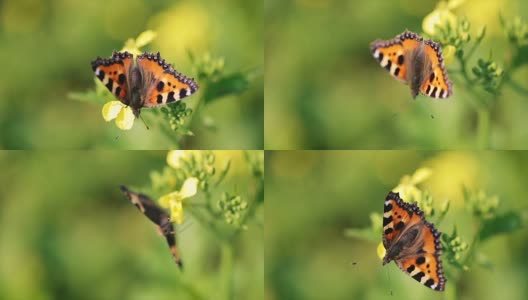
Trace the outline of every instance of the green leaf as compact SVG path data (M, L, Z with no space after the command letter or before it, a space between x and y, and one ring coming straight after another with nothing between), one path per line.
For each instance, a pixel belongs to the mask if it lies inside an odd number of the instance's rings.
M374 242L380 242L382 237L381 233L376 231L371 228L355 229L357 228L348 228L350 229L346 229L344 233L346 237L352 237L361 239Z
M248 88L249 82L247 75L239 72L224 76L217 80L208 84L204 95L204 99L206 103L208 103L213 100L219 98L229 95L235 94L239 94L244 91Z
M72 92L68 93L68 97L71 99L83 102L88 102L98 104L103 104L107 102L99 95L94 91L88 91L86 92Z
M528 62L528 45L524 45L524 46L519 47L515 57L514 58L512 62L512 64L513 68L518 67L524 64L527 64Z
M522 222L520 214L512 211L511 211L502 215L498 215L493 218L485 220L482 225L481 229L479 233L479 237L481 240L485 240L493 236L500 234L509 233L518 229L522 228Z

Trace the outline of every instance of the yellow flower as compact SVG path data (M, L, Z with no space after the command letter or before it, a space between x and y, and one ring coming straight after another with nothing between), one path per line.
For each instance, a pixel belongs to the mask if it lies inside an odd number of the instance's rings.
M189 198L193 196L197 193L198 179L193 177L186 179L179 191L176 191L163 196L159 200L159 202L162 207L170 208L170 220L178 224L183 224L183 203L184 199Z
M167 159L167 164L172 167L176 169L180 167L180 159L185 156L185 151L183 150L172 150L168 152Z
M172 167L176 169L180 167L181 165L181 160L182 158L194 156L197 160L201 158L202 152L203 151L197 150L172 150L168 152L167 157L167 164Z
M428 179L432 173L430 169L426 168L418 168L412 176L406 175L401 179L399 185L393 189L393 192L399 193L401 198L408 202L415 201L420 202L422 199L422 191L417 188L416 185L421 183Z
M452 63L454 58L454 55L456 51L456 49L455 47L451 45L446 45L448 46L444 47L442 52L443 52L444 61L445 65L448 65Z
M377 247L377 254L380 259L383 260L384 257L386 253L386 250L382 242L380 242Z
M133 111L130 107L125 105L119 101L109 101L103 106L102 113L104 119L108 122L114 119L117 127L123 130L128 130L132 128L135 118Z
M121 52L127 51L135 56L136 56L142 53L142 51L138 48L140 48L150 43L156 38L157 34L156 32L151 30L148 30L143 32L135 39L130 38L125 42L125 46L121 49Z
M440 2L434 10L423 19L422 27L423 31L429 35L433 36L437 33L438 27L444 27L447 25L451 26L451 28L456 28L457 21L457 17L449 10L449 6L444 3L445 2Z

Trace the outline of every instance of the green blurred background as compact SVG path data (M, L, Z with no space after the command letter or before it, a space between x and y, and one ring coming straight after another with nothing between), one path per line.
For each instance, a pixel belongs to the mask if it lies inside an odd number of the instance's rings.
M265 149L474 149L476 142L477 113L472 101L478 102L483 99L471 99L466 86L462 86L459 73L448 76L454 83L454 96L446 100L431 100L421 95L413 102L409 87L392 78L387 71L382 69L370 53L370 43L376 39L390 40L406 29L421 33L423 18L434 9L438 1L408 0L385 1L295 0L270 0L265 2L265 60L266 64ZM510 56L506 38L497 16L501 11L508 21L520 15L526 23L528 16L528 2L521 0L464 0L462 4L453 12L459 17L468 16L473 37L482 26L487 25L487 35L473 58L488 58L491 50L500 67L504 57ZM510 88L503 88L503 94L490 109L490 129L487 148L500 149L528 149L528 132L525 128L528 111L527 97L514 93ZM528 69L526 64L511 75L527 89ZM459 69L458 62L447 66L448 71ZM471 61L471 67L477 62Z
M125 184L132 188L149 186L149 171L160 171L165 164L166 152L125 151L42 151L36 152L0 151L1 182L0 197L0 299L20 300L67 299L109 299L223 299L226 283L232 280L235 299L264 299L263 282L264 270L262 229L253 222L233 242L233 278L223 273L220 242L207 228L184 209L185 222L178 233L178 242L185 268L182 274L174 262L164 239L157 234L155 226L142 215L119 190L119 184ZM225 181L225 187L237 187L241 196L246 200L250 177L241 152L221 154L233 158L231 170ZM203 298L194 297L184 286L192 286ZM204 202L202 193L188 200L192 203ZM259 220L263 218L263 209L257 211ZM214 196L218 188L211 190Z
M462 185L475 190L483 190L490 195L497 195L501 202L500 211L511 210L527 215L528 206L526 178L528 174L528 152L444 152L382 151L267 151L266 156L266 214L271 217L267 220L265 233L266 291L267 299L309 300L318 299L504 299L518 300L526 299L528 292L526 281L528 270L526 255L528 248L528 233L524 228L507 235L499 235L481 243L478 249L479 256L486 256L492 264L490 269L475 267L462 274L459 282L448 276L445 293L434 292L421 285L400 270L394 263L384 266L375 252L378 244L344 236L345 229L370 227L370 213L383 213L383 202L387 193L399 183L401 177L425 166L433 170L430 178L422 187L430 191L436 208L446 199L451 200L451 207L443 222L436 228L450 234L455 223L462 239L469 244L475 230L475 223L463 206ZM455 284L458 288L459 298L449 297ZM454 271L444 258L444 270L449 274Z
M5 0L0 2L0 58L4 72L0 72L0 149L84 149L88 148L119 149L167 149L170 144L155 128L147 130L139 120L130 132L121 131L112 123L106 123L101 116L101 106L71 100L66 94L75 91L84 91L95 88L90 63L96 56L107 57L123 47L125 41L148 29L156 31L159 37L142 50L157 51L179 71L192 77L191 63L185 51L190 50L198 57L208 53L213 57L224 57L226 72L246 71L263 68L263 11L261 2L238 0L217 1L213 0L181 1L113 0L82 1L40 0ZM263 76L257 76L242 95L224 97L201 109L200 116L214 123L216 130L211 130L201 122L193 122L192 130L197 136L185 139L184 147L198 149L261 149L263 144ZM184 101L193 106L201 95L199 93ZM146 115L153 113L146 109L142 113Z

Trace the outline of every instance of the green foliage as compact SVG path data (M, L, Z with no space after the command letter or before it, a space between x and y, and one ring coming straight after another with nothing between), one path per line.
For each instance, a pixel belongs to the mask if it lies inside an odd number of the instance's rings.
M511 211L492 217L493 218L484 219L482 225L478 234L479 239L483 241L500 234L506 234L515 231L523 226L520 214L518 212Z
M95 89L93 90L89 90L85 92L71 92L68 94L69 98L75 100L83 102L89 102L97 104L103 106L108 100L113 98L113 96L109 90L103 85L101 81L94 77Z
M207 87L204 91L203 99L206 104L216 99L219 99L226 96L239 94L245 91L250 84L252 72L240 72L225 73L225 63L223 58L212 58L209 52L198 58L197 58L190 52L187 53L193 65L194 74L197 74L197 78L207 86Z
M253 199L248 199L248 195L237 191L236 187L229 189L222 188L223 181L229 175L231 168L231 158L222 152L221 170L217 171L217 154L213 151L185 151L184 155L179 159L177 167L165 167L161 171L152 171L150 176L151 180L151 189L157 195L167 194L180 188L187 178L198 178L198 186L205 198L205 203L194 203L190 200L184 203L184 211L187 204L194 217L211 227L217 237L221 239L232 239L234 233L230 227L239 228L247 228L247 223L251 221L256 208L261 204L262 196L258 194L252 195ZM250 173L254 179L254 183L257 189L263 189L263 177ZM246 158L253 158L260 155L262 151L248 151ZM253 160L246 159L245 163L251 171L253 164Z
M151 184L150 189L156 194L165 194L181 188L187 178L198 178L198 186L201 191L205 202L197 202L190 198L184 202L183 210L189 212L198 223L209 231L218 242L222 249L221 264L223 266L221 271L223 276L219 276L220 280L233 281L233 250L235 241L240 235L240 231L248 229L248 224L254 221L256 209L262 205L263 199L263 178L251 173L252 180L248 188L259 190L261 193L252 194L247 191L236 192L236 188L230 188L222 184L227 176L233 176L231 168L232 155L240 154L240 151L183 151L186 152L174 160L169 153L168 162L170 166L165 167L161 171L151 171ZM243 162L250 171L253 167L255 159L263 154L263 151L248 151L244 154L247 159ZM199 290L199 284L187 283L186 289L190 291ZM221 166L217 172L217 165Z
M465 17L460 18L452 17L443 19L439 24L435 24L436 29L430 37L441 42L444 47L455 47L455 55L460 68L458 73L461 74L462 85L468 93L467 99L474 105L478 115L477 142L478 148L488 148L491 128L490 111L495 103L503 93L504 83L508 83L513 90L523 96L528 96L528 91L522 84L512 81L512 74L520 67L527 62L527 46L528 26L519 17L515 17L513 21L506 20L503 16L499 15L505 33L510 46L510 52L514 53L513 57L507 56L499 64L493 57L491 50L488 57L473 59L473 55L480 46L486 35L486 26L482 26L474 36L471 32L471 22ZM487 92L488 96L481 93L482 91ZM472 73L468 73L470 68Z

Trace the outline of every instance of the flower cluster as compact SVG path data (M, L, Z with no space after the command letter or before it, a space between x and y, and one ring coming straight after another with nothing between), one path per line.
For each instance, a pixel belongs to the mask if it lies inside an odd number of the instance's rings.
M236 227L240 227L242 219L243 213L247 210L248 206L247 202L241 199L240 195L232 195L226 192L224 192L221 197L221 198L217 203L218 208L223 214L227 224L231 224Z
M520 47L528 45L528 24L524 22L519 16L515 17L512 21L507 21L501 14L500 19L501 23L507 35L509 41L516 46Z
M484 191L472 192L464 188L464 195L465 200L471 211L474 216L478 218L491 218L496 216L497 212L500 202L498 196L488 196Z
M161 108L161 112L164 113L169 121L170 127L173 131L177 131L179 129L183 126L185 122L185 118L192 114L192 109L187 107L184 101L177 101L177 102L167 105ZM192 132L189 131L185 133L192 136Z
M472 68L472 72L476 77L476 82L483 86L486 91L493 94L497 92L497 88L501 78L503 74L502 68L498 67L496 63L492 59L491 53L487 60L482 59L478 59L477 65Z
M224 58L222 57L215 58L211 57L210 53L206 53L199 58L195 58L190 54L191 59L194 63L194 67L193 72L198 75L198 78L208 78L213 79L223 74L225 63Z
M469 245L461 239L461 238L457 233L456 226L451 235L444 233L442 234L443 248L443 254L445 258L450 264L455 266L465 271L469 269L467 265L465 265L462 259L462 254L468 250Z

